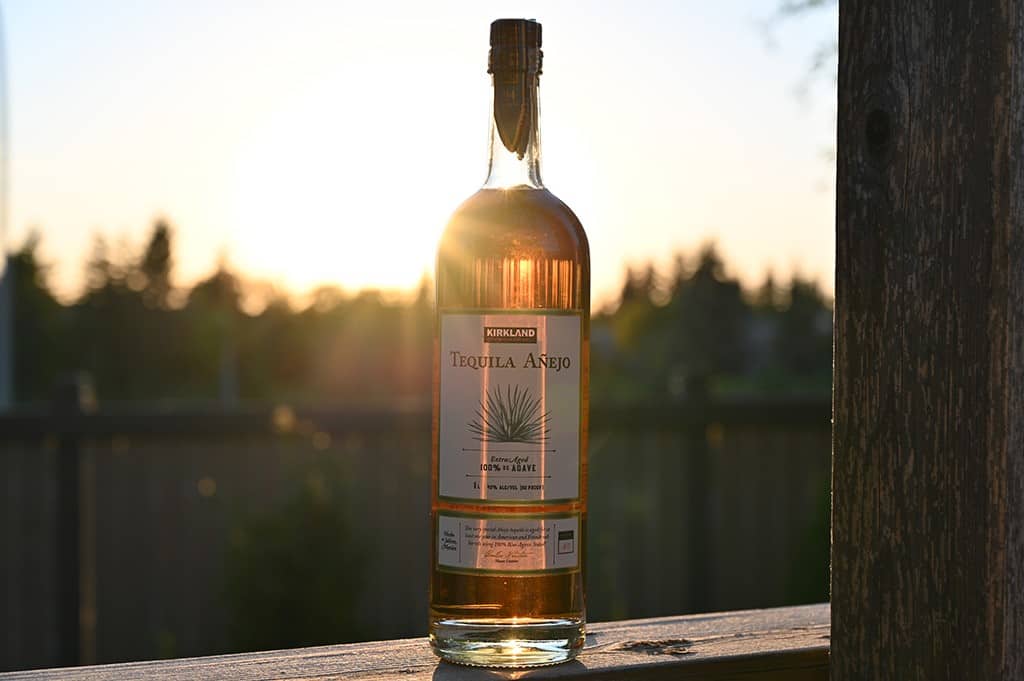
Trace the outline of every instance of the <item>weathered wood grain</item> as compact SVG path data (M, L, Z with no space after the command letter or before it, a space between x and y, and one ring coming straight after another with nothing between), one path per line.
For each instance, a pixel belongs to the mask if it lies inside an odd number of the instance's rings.
M1024 67L1024 5L1010 0L844 0L840 5L834 421L832 600L834 617L833 680L1024 679Z
M659 680L664 679L825 681L828 677L829 606L821 605L620 622L592 625L585 650L575 662L527 671L504 671L439 664L423 638L197 658L0 674L3 681L40 681L54 679L70 681L119 681L131 679L223 679L251 681L269 679L374 679L382 681L449 681L535 679Z

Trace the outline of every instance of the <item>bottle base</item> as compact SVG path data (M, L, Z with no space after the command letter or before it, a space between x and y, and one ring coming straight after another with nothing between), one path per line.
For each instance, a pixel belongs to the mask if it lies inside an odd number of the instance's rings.
M582 619L510 619L437 620L431 623L429 639L434 652L443 660L462 665L493 667L528 667L550 665L568 661L576 657L585 642L585 625Z

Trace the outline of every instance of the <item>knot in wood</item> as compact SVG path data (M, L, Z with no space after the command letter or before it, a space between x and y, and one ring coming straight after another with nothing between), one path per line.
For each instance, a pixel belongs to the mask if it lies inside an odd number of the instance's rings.
M634 641L629 641L621 643L617 648L621 650L644 653L650 655L673 655L677 656L690 655L695 653L689 649L693 642L687 639L658 639L656 640Z
M892 135L890 115L879 107L870 111L866 117L865 136L869 149L874 153L879 153L888 145Z

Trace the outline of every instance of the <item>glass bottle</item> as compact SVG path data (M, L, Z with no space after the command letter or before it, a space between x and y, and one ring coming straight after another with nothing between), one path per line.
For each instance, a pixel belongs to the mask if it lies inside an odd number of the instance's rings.
M494 85L488 175L483 187L455 211L440 241L437 258L437 315L435 327L431 521L434 534L431 561L429 630L431 645L442 659L463 664L510 667L550 664L573 659L583 646L585 634L584 586L589 358L589 247L582 225L569 208L545 188L541 180L537 89L541 66L541 25L533 20L503 19L492 22L489 68Z

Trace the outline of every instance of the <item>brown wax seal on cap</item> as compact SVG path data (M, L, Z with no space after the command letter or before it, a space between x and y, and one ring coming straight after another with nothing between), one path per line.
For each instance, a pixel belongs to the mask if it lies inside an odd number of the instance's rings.
M522 19L499 19L492 22L490 29L490 48L489 73L523 70L541 73L542 47L542 28L540 23L534 20Z
M499 19L492 22L490 30L490 52L488 72L494 76L494 111L496 126L503 145L510 151L522 158L530 144L535 123L537 106L535 89L542 62L542 28L539 22L526 19Z
M507 18L494 20L491 25L491 46L504 45L517 42L521 35L527 43L537 48L541 47L542 28L540 23L532 19L514 19Z

